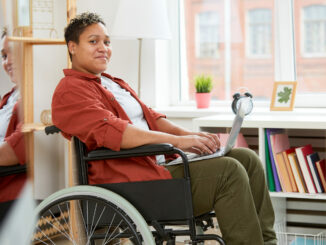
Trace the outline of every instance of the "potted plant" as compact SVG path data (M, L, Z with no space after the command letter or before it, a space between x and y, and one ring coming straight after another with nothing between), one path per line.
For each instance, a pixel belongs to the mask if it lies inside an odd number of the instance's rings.
M212 77L207 75L199 75L197 76L196 76L194 81L195 81L196 94L195 96L196 100L197 108L208 108L210 104L211 94L211 93L213 86Z

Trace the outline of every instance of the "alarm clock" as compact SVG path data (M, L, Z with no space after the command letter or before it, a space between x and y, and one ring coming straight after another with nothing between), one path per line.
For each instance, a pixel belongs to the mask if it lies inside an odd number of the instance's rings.
M253 108L252 96L251 93L247 92L243 93L245 94L241 94L238 92L233 95L233 101L231 106L234 113L235 114L240 113L246 115L250 114ZM240 110L242 111L239 111Z

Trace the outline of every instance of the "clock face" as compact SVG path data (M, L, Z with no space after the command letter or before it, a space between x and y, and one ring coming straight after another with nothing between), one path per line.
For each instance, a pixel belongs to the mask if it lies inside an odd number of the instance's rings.
M236 110L240 112L238 113L243 113L245 115L249 115L253 108L253 103L251 98L247 97L243 97L239 99L236 104Z

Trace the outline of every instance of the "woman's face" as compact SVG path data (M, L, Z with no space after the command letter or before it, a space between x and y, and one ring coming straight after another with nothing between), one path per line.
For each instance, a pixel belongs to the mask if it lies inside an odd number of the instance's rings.
M1 39L1 59L3 68L10 78L12 82L16 83L16 79L14 75L14 71L12 54L7 36L5 36L5 37Z
M83 31L79 38L79 44L71 41L68 44L69 51L72 56L72 68L79 71L91 74L98 76L106 70L109 60L111 56L110 39L108 35L107 31L104 25L100 23L89 25L84 31Z

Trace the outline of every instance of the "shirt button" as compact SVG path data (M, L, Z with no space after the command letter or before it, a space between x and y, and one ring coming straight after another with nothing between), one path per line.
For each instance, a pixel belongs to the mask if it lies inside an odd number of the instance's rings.
M109 119L105 118L102 120L106 121Z
M113 97L111 97L111 101L114 101L116 99Z

